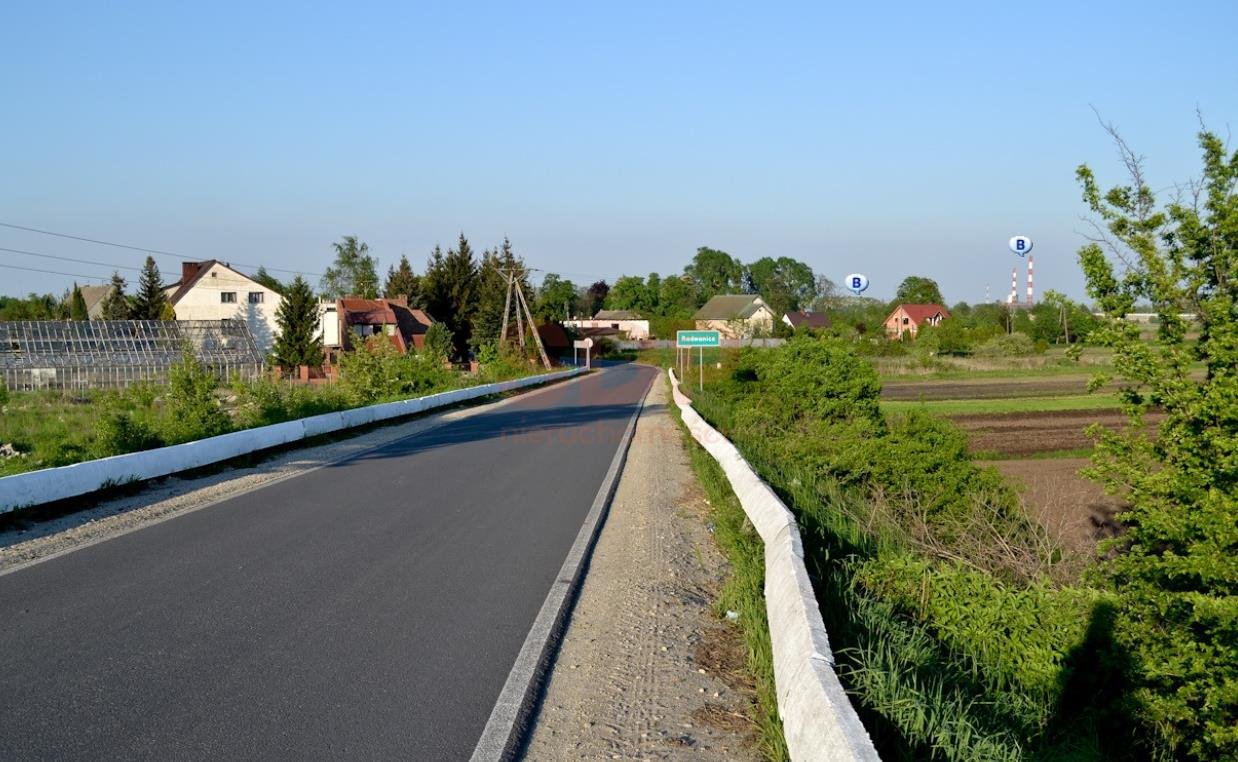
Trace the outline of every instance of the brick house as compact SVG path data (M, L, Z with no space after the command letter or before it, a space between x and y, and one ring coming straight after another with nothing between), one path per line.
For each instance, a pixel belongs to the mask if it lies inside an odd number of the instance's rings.
M884 322L885 331L889 339L901 339L904 334L909 334L913 339L922 325L938 326L944 320L950 317L949 312L942 306L938 304L899 304Z
M324 347L331 356L352 348L351 344L354 333L363 337L381 334L387 336L393 345L402 352L424 348L426 330L435 322L425 311L409 307L405 298L387 299L367 299L348 297L336 300L323 300L320 306L320 330Z

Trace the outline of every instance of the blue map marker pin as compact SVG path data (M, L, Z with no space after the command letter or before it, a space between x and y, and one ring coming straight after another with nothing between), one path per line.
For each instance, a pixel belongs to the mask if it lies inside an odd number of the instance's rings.
M864 274L854 273L847 276L845 282L847 288L858 295L867 289L869 285L869 280Z

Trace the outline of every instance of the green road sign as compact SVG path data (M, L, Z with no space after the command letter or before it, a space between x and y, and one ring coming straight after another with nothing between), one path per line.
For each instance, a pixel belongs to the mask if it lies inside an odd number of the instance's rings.
M715 330L677 330L676 343L677 348L694 347L720 347L721 343L721 339L720 332Z

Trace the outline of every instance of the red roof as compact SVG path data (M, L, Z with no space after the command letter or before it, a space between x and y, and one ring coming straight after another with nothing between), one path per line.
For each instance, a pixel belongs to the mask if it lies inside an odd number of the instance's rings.
M385 301L376 299L344 298L339 300L339 310L346 325L356 325L360 324L373 325L393 325L397 323L395 313Z
M543 324L538 326L538 333L544 345L548 349L562 349L570 347L571 343L561 324L552 322Z
M826 313L802 311L787 311L786 316L792 327L797 328L801 327L816 328L829 328L830 322Z
M424 344L424 335L429 327L434 321L425 311L408 307L404 299L367 299L347 297L339 300L337 308L343 329L353 325L389 325L396 326L397 330L391 338L394 344L403 351L407 351L410 347L422 348Z
M899 304L887 319L887 322L901 308L913 323L917 325L940 314L943 319L951 317L946 308L938 304Z

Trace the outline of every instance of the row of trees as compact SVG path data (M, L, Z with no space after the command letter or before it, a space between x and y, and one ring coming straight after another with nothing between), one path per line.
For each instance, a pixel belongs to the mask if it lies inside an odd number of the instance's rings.
M965 354L978 344L1003 334L1016 333L1026 335L1033 343L1054 344L1087 342L1100 323L1086 305L1071 300L1063 294L1051 290L1045 293L1043 300L1030 308L1012 307L1003 303L982 303L973 305L966 302L959 302L947 308L951 315L938 329L921 330L920 339L933 335L934 351L946 354ZM911 275L899 288L900 297L891 302L871 298L849 297L838 299L835 306L827 310L832 320L832 333L843 338L859 339L884 336L884 320L898 303L936 303L945 306L936 283L930 279Z

